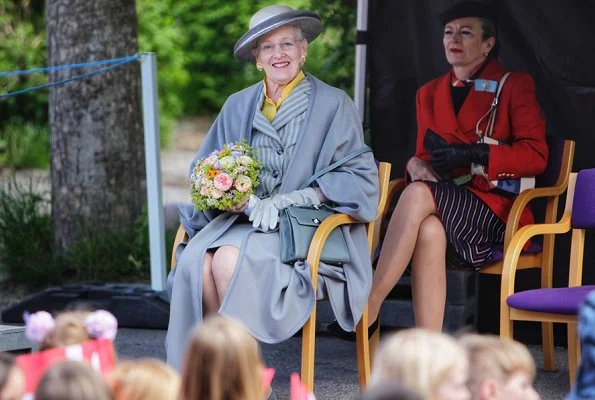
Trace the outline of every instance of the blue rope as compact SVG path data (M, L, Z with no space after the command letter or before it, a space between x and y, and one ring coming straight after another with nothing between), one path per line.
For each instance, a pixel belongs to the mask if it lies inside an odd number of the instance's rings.
M119 63L125 61L132 61L139 58L139 55L133 55L135 56L130 56L119 58L82 63L48 67L26 70L22 70L6 72L0 72L0 78L5 77L34 74L35 73L50 72L76 68L89 67L93 67L108 64Z
M87 66L90 64L102 65L108 62L114 62L114 60L122 60L114 64L97 70L73 77L60 81L29 88L23 90L1 94L0 96L0 100L10 97L34 91L52 87L68 83L76 80L80 80L106 71L117 68L123 65L139 58L139 55L138 55L118 59L108 60L82 64L74 64L56 67L41 68L37 71L52 69L51 71L58 70L54 68L65 69L76 68L82 65ZM32 72L36 70L28 70ZM17 72L24 72L22 71L14 71ZM95 64L100 63L102 64Z

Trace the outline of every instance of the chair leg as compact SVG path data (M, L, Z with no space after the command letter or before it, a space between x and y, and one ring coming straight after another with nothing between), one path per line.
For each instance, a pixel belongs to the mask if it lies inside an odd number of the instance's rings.
M380 321L378 321L378 326L376 330L370 339L369 345L370 351L370 366L372 366L374 362L375 356L379 345L380 339Z
M314 389L314 370L315 348L316 309L316 303L315 303L310 317L307 321L302 330L302 343L301 378L302 382L306 387L309 392L313 393Z
M577 372L580 359L580 342L578 336L577 327L577 323L568 323L567 326L568 350L568 364L570 384L571 386L574 384Z
M544 371L555 371L555 353L554 349L553 326L553 322L542 322L542 345L544 357Z
M510 317L509 308L501 308L500 332L500 337L514 339L513 334L513 321L509 319Z
M360 391L363 391L369 383L370 375L370 351L368 335L368 307L366 306L362 316L356 328L356 346L358 370L358 378L360 389Z

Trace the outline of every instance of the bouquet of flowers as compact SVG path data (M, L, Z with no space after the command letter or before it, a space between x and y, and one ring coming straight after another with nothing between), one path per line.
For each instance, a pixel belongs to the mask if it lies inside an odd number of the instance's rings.
M222 149L214 151L207 156L197 161L190 178L192 203L200 210L215 209L226 211L231 210L248 200L254 188L260 183L258 177L262 165L255 157L253 149L243 140L239 142L225 144Z

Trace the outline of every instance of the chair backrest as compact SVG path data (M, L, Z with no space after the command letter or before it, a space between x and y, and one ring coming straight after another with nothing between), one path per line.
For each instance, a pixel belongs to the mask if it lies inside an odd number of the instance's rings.
M548 146L548 159L545 171L537 176L536 177L536 187L540 187L557 186L557 183L560 178L568 177L572 167L572 160L574 153L574 141L565 139L555 136L547 135L546 139Z
M572 208L571 226L575 229L590 229L595 228L595 168L582 170L577 174Z

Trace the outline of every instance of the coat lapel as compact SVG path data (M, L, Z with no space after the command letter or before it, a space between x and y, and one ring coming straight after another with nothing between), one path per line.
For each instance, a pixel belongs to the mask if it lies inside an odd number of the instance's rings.
M460 130L466 136L470 136L477 137L476 130L476 125L480 118L487 113L496 94L495 92L481 91L475 90L475 86L473 86L462 106L457 117ZM499 82L505 72L504 68L494 61L490 61L477 79L490 80ZM485 129L486 123L482 123L481 130Z
M307 79L303 79L291 92L287 99L282 104L278 112L271 123L273 127L276 131L280 131L289 121L306 111L309 103L309 96L311 92L311 82Z
M262 104L264 98L264 94L261 90L261 92L256 103L256 108L253 123L253 128L261 132L270 137L276 141L280 144L281 140L277 131L273 126L269 120L265 117L261 110Z

